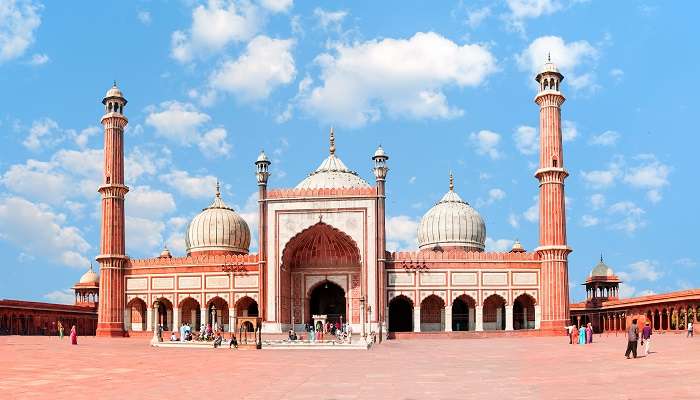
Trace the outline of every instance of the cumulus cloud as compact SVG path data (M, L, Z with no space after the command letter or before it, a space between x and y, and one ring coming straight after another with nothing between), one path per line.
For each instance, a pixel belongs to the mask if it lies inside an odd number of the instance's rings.
M386 221L387 250L391 251L414 250L417 248L417 234L419 223L419 219L404 215L400 215L398 216L388 217Z
M604 195L600 193L596 193L596 194L591 195L589 199L591 208L594 210L598 210L605 206L606 200Z
M642 162L639 165L632 167L627 170L623 179L625 183L627 183L633 187L648 190L647 197L651 202L656 203L662 199L660 189L669 184L668 177L671 171L671 167L658 161L654 155L641 155L636 158Z
M161 180L169 186L181 194L187 197L199 199L204 198L212 198L214 197L217 178L211 175L197 176L190 175L187 171L177 170L172 170L172 171L161 176Z
M625 271L620 271L618 274L620 278L628 282L635 281L643 281L656 282L664 273L658 269L660 268L658 261L646 259L631 263L626 269Z
M499 145L501 138L500 134L487 130L482 130L478 132L474 132L469 135L469 139L476 152L481 155L486 155L493 159L498 159L502 157L502 154L499 149Z
M629 201L622 201L613 204L609 207L608 212L614 219L614 222L609 227L612 229L624 231L631 234L646 226L646 222L643 218L645 211L633 202Z
M674 261L674 264L679 265L686 267L693 267L697 265L697 263L695 260L688 257L683 257Z
M484 20L491 15L491 9L488 7L483 7L477 9L471 10L467 12L466 24L472 29L474 29L481 25Z
M509 28L520 33L524 33L525 29L525 21L528 19L532 19L537 18L543 15L550 15L562 9L562 4L557 0L507 0L506 2L509 12L504 16Z
M529 126L519 126L516 130L513 137L517 148L520 153L527 155L531 155L537 153L539 150L539 135L537 129L533 127Z
M140 22L144 25L150 25L152 21L151 15L149 11L142 10L137 13L137 17Z
M604 146L614 146L620 138L620 134L616 131L608 130L598 135L594 135L590 140L589 143L593 145Z
M586 227L590 227L598 225L600 221L598 217L593 216L589 215L583 215L581 219L581 222L582 226Z
M50 60L49 56L45 54L36 53L38 54L33 54L29 62L30 65L37 66L43 65L49 62Z
M534 200L534 204L527 209L527 210L523 212L523 218L529 222L534 223L539 221L539 198L535 196Z
M192 11L192 25L187 31L177 30L171 35L171 56L178 61L184 63L189 62L196 58L204 57L222 50L230 43L247 41L257 33L261 26L262 21L257 8L252 3L243 2L238 5L234 1L216 0L209 0L206 5L199 5ZM270 3L281 3L278 1L270 1Z
M67 226L65 215L53 211L46 205L39 203L34 203L20 197L11 196L11 197L0 198L0 240L8 241L21 249L24 253L41 255L55 263L82 269L90 265L85 253L90 249L90 245L83 237L79 229L73 226Z
M566 142L575 140L578 135L578 131L575 122L567 120L562 120L562 141Z
M516 214L511 212L509 215L507 220L508 220L509 225L516 229L519 228L520 224L520 217Z
M511 250L513 245L514 241L510 239L493 239L487 236L485 244L486 251L491 252L506 252Z
M157 250L161 248L164 242L162 234L166 225L162 222L145 218L128 216L128 214L125 219L126 241L126 246L130 255L147 256L154 256Z
M225 62L212 73L209 79L209 84L214 89L233 93L242 100L254 101L267 98L276 87L292 82L296 74L294 59L291 53L295 41L291 39L273 39L266 36L257 36L248 43L246 50L238 59Z
M34 35L35 31L41 23L41 19L39 12L43 6L28 0L7 0L0 3L0 64L17 58L23 55L27 49L35 40Z
M130 190L126 204L126 215L129 216L156 219L160 219L165 215L175 211L176 204L172 194L156 189L152 189L148 186L136 186Z
M527 71L533 77L541 68L550 53L551 59L565 76L571 87L575 90L596 90L598 86L595 82L595 74L594 69L595 63L599 56L599 51L587 41L584 40L566 43L560 36L543 36L536 39L523 51L515 56L517 63L521 70Z
M202 134L203 127L210 122L211 118L208 114L201 112L192 104L175 101L166 101L157 106L147 106L148 115L146 119L146 124L154 127L156 136L163 137L176 143L185 146L196 144L205 156L223 156L228 155L231 146L226 142L227 134L226 129L219 127Z
M417 119L436 118L443 119L461 116L464 111L449 105L444 90L448 87L460 87L477 86L484 82L488 76L497 70L495 59L485 46L473 44L460 45L438 34L420 32L407 39L377 39L364 42L356 42L351 45L332 43L331 51L318 56L315 61L321 68L321 83L308 89L300 98L301 105L309 114L325 121L340 123L346 126L358 127L380 119L383 113L396 117L405 117Z
M73 290L69 289L60 289L62 290L57 290L46 293L43 297L48 300L52 303L65 304L75 304L75 294Z
M293 0L261 0L261 5L266 9L272 12L277 13L286 13L292 8L293 4Z
M476 206L479 207L490 205L498 201L503 200L506 196L506 192L499 188L493 188L488 191L488 196L486 200L479 198L477 201Z
M63 140L63 134L57 122L49 118L45 118L43 119L33 121L28 135L22 143L27 148L33 151L37 151L43 148L52 147Z
M348 14L348 12L343 10L333 11L327 11L321 8L316 7L313 12L314 16L318 19L318 23L321 28L325 30L331 29L332 30L339 30L341 24L344 19Z

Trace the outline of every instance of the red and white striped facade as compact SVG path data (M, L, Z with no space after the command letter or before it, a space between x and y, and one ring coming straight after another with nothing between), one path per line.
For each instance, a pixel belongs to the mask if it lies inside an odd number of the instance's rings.
M529 253L519 246L506 253L482 252L460 247L391 253L386 251L386 203L387 156L380 147L373 158L375 183L353 187L299 187L291 189L267 189L270 161L262 153L256 162L259 199L258 253L203 252L175 258L166 251L159 257L141 260L127 259L124 246L124 198L128 190L123 181L123 131L127 121L121 112L127 101L117 102L118 111L108 112L102 119L105 129L105 180L99 190L103 197L100 265L101 269L98 335L122 335L127 331L151 330L155 323L163 323L167 329L185 322L194 324L217 322L225 328L232 328L234 318L255 312L262 316L264 332L283 332L292 327L299 329L311 318L313 292L323 285L330 284L342 291L345 300L344 321L355 325L356 333L363 329L385 333L395 325L411 331L494 330L530 329L559 332L569 321L567 241L566 236L564 181L568 174L564 168L560 108L565 98L558 89L563 76L550 64L536 77L541 87L534 101L540 106L540 164L535 176L539 181L540 232L539 247ZM331 157L335 157L335 143L331 137Z

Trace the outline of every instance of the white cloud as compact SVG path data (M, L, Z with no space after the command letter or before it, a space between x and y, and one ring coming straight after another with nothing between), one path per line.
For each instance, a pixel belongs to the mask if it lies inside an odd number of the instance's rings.
M590 144L602 146L614 146L620 138L620 134L615 131L609 130L597 135L593 136L590 140Z
M73 290L69 289L63 289L61 290L57 290L46 293L43 297L53 303L64 304L75 304L75 294Z
M596 90L598 86L595 82L595 76L593 70L589 68L594 65L599 55L598 50L588 42L584 40L567 43L559 36L543 36L536 39L523 51L515 56L519 67L534 77L541 68L549 54L552 60L566 77L569 84L574 90ZM587 71L582 71L585 67Z
M619 284L619 297L622 298L630 298L634 296L636 291L636 287L624 282Z
M520 153L527 155L531 155L537 153L539 149L539 135L537 129L533 127L527 126L519 126L516 130L514 134L514 138L516 145L516 147Z
M34 41L34 33L41 23L41 18L39 12L43 5L26 0L6 0L0 3L0 64L7 61L20 57Z
M254 190L247 198L243 207L235 207L239 215L245 220L249 227L251 234L251 239L250 250L253 251L257 248L258 243L257 243L259 220L259 215L258 192Z
M515 215L517 214L511 212L508 217L508 223L514 228L519 228L520 224L518 215Z
M74 142L83 150L87 145L90 137L94 136L100 133L101 129L96 126L90 126L80 131L79 133L75 132L72 134Z
M487 236L485 243L485 247L487 252L506 252L511 250L514 241L509 239L493 239Z
M476 206L479 207L490 205L498 201L503 200L506 196L506 192L499 188L493 188L488 191L488 197L486 200L478 199Z
M151 15L149 11L142 10L137 13L137 17L140 22L145 25L150 25L152 21Z
M686 267L693 267L697 265L696 261L688 257L683 257L674 261L674 264L680 265Z
M56 122L48 117L43 119L33 121L27 137L22 143L25 147L33 151L37 151L43 148L52 147L63 140L63 133Z
M226 142L227 134L225 129L221 127L212 129L205 133L201 133L205 125L211 121L211 117L207 114L199 111L195 106L189 103L182 103L175 101L162 102L159 107L151 106L147 108L149 114L146 118L146 124L155 128L156 136L162 137L184 146L189 146L196 143L203 154L208 157L229 155L230 145Z
M180 170L172 170L171 172L161 176L161 180L181 194L187 197L199 199L202 198L212 198L214 197L217 178L211 175L199 176L191 176L188 172Z
M292 8L293 4L293 0L261 0L261 5L266 9L274 13L286 13Z
M578 135L578 131L575 122L567 120L562 120L562 139L564 142L576 140L575 139Z
M629 265L626 271L619 272L619 276L626 281L644 281L655 282L664 274L659 269L659 264L657 261L645 259L633 263Z
M65 175L54 170L51 163L38 161L30 159L24 164L16 164L11 166L2 176L0 182L9 189L16 193L20 193L30 198L45 202L56 204L65 200L70 194L71 187L69 178Z
M37 66L43 65L49 62L50 60L49 56L45 54L41 54L37 53L33 54L31 59L29 62L30 65Z
M539 221L539 199L535 196L535 201L533 205L526 210L523 214L523 218L529 222L534 223L538 221Z
M164 223L146 218L135 217L131 217L127 215L125 219L126 243L127 252L131 255L148 256L154 256L158 249L162 248L164 242L162 234L165 227Z
M173 212L177 208L172 194L155 189L152 189L148 186L136 186L130 190L126 204L126 215L129 216L156 219L160 219L165 215Z
M630 201L623 201L612 204L608 210L608 213L615 217L619 218L609 227L612 229L624 231L631 234L637 231L637 230L646 226L646 222L643 218L645 211L634 203Z
M509 11L505 16L505 19L510 29L521 33L525 33L525 20L537 18L543 15L550 15L562 9L561 3L557 0L506 0Z
M246 50L237 60L224 62L209 78L209 83L212 88L233 93L243 100L255 101L267 98L277 86L289 84L295 78L296 72L294 60L291 51L295 43L293 39L273 39L266 36L257 36L248 43Z
M85 268L90 264L85 254L90 249L90 245L83 237L79 229L72 226L66 226L66 219L65 215L53 212L47 205L33 203L20 197L0 198L0 240L5 240L13 244L26 253L33 255L37 254L46 257L54 262L81 269Z
M597 217L589 215L583 215L581 219L581 224L585 227L590 227L598 225L600 221Z
M394 117L406 117L418 119L433 118L447 119L463 115L463 110L450 106L443 91L447 87L479 86L488 76L497 70L495 59L486 47L479 45L459 45L433 32L420 32L407 39L388 39L356 42L351 45L332 43L332 53L323 53L315 59L321 70L321 84L310 89L301 98L302 107L310 114L320 119L354 127L358 127L380 119L383 111Z
M634 187L645 189L659 189L669 184L668 177L671 171L671 167L660 162L652 155L646 155L642 157L643 163L635 167L629 168L624 177L624 181Z
M199 5L192 11L192 25L187 32L176 30L171 37L171 56L178 61L185 63L197 58L206 56L223 50L229 43L246 41L254 36L260 28L262 22L257 8L251 3L245 2L238 6L233 1L209 0L206 5Z
M600 193L597 193L590 196L590 205L593 210L598 210L605 206L606 200L604 195Z
M206 156L211 157L228 155L232 146L226 142L227 134L225 128L215 128L203 134L198 144L200 151Z
M491 9L488 7L484 7L477 9L468 11L467 16L466 24L472 29L477 28L487 17L491 15Z
M318 19L318 23L324 30L328 30L330 26L333 30L339 31L341 25L343 20L348 14L348 12L343 10L335 11L327 11L318 7L313 10L314 16Z
M487 130L482 130L480 131L471 133L469 137L470 141L478 154L489 156L492 159L499 159L502 155L498 148L501 138L500 134Z
M609 187L613 184L616 178L620 175L620 171L615 168L610 168L612 169L604 170L582 171L581 173L582 177L587 185L592 188L596 189L600 189L604 188Z
M610 70L610 74L613 79L617 82L620 82L624 77L624 72L623 70L618 68L615 68Z
M415 250L417 246L417 235L419 220L405 215L400 215L398 216L388 217L386 221L387 248L391 251L411 250ZM390 249L389 247L389 242L393 243Z

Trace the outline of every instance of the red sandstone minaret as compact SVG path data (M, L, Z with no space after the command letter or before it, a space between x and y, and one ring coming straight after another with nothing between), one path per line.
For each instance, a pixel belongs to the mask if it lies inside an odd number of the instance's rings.
M566 99L560 91L560 85L564 77L548 57L547 62L535 78L539 85L535 101L540 107L540 165L534 176L539 180L539 203L540 243L536 251L541 259L541 329L562 331L569 320L568 268L568 255L572 250L567 246L566 227L564 181L568 174L564 166L561 123L561 106Z
M102 185L98 189L102 196L102 214L100 244L100 253L97 257L100 267L100 276L97 336L109 336L118 337L124 335L124 309L125 305L124 278L124 269L127 259L125 251L125 229L124 198L129 189L124 183L124 153L123 136L128 120L123 114L123 109L127 102L122 93L114 83L101 102L105 105L105 113L101 119L104 129L104 173Z
M388 156L380 144L372 158L374 165L373 171L376 179L377 197L377 230L376 241L378 259L377 262L377 273L378 291L380 294L377 298L378 303L376 306L377 312L373 314L377 317L377 323L382 324L386 321L384 298L385 278L386 240L385 213L386 188L385 190L386 179L389 169L387 165ZM382 335L380 335L380 342L382 339ZM384 325L382 329L387 329Z
M267 265L266 261L267 257L267 200L267 185L270 174L269 169L271 162L262 150L255 163L259 197L258 201L259 207L258 246L259 287L259 314L267 322L267 313L266 315L267 306L266 279Z

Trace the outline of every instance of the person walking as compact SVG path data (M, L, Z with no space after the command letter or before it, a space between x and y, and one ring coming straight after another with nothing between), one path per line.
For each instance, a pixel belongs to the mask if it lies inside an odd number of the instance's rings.
M582 326L579 329L579 333L578 344L582 344L581 345L586 343L586 329L584 325L580 325Z
M628 331L628 342L627 349L625 353L626 358L629 359L630 357L630 353L632 353L634 358L637 358L637 344L639 333L637 323L637 319L633 319L630 327Z
M649 321L646 321L644 327L642 331L642 342L643 352L645 357L649 354L650 350L652 330Z
M61 322L59 320L58 322L58 326L59 338L62 340L64 336L64 328Z
M592 338L593 332L591 323L589 322L586 326L586 344L588 344L592 343Z
M71 344L73 345L77 345L77 330L75 325L73 325L71 329L70 334Z
M687 328L687 337L693 337L694 334L693 329L693 325L692 321L688 321Z
M577 327L575 326L577 325L573 325L571 326L570 335L570 343L573 344L577 344L577 340L579 332Z

